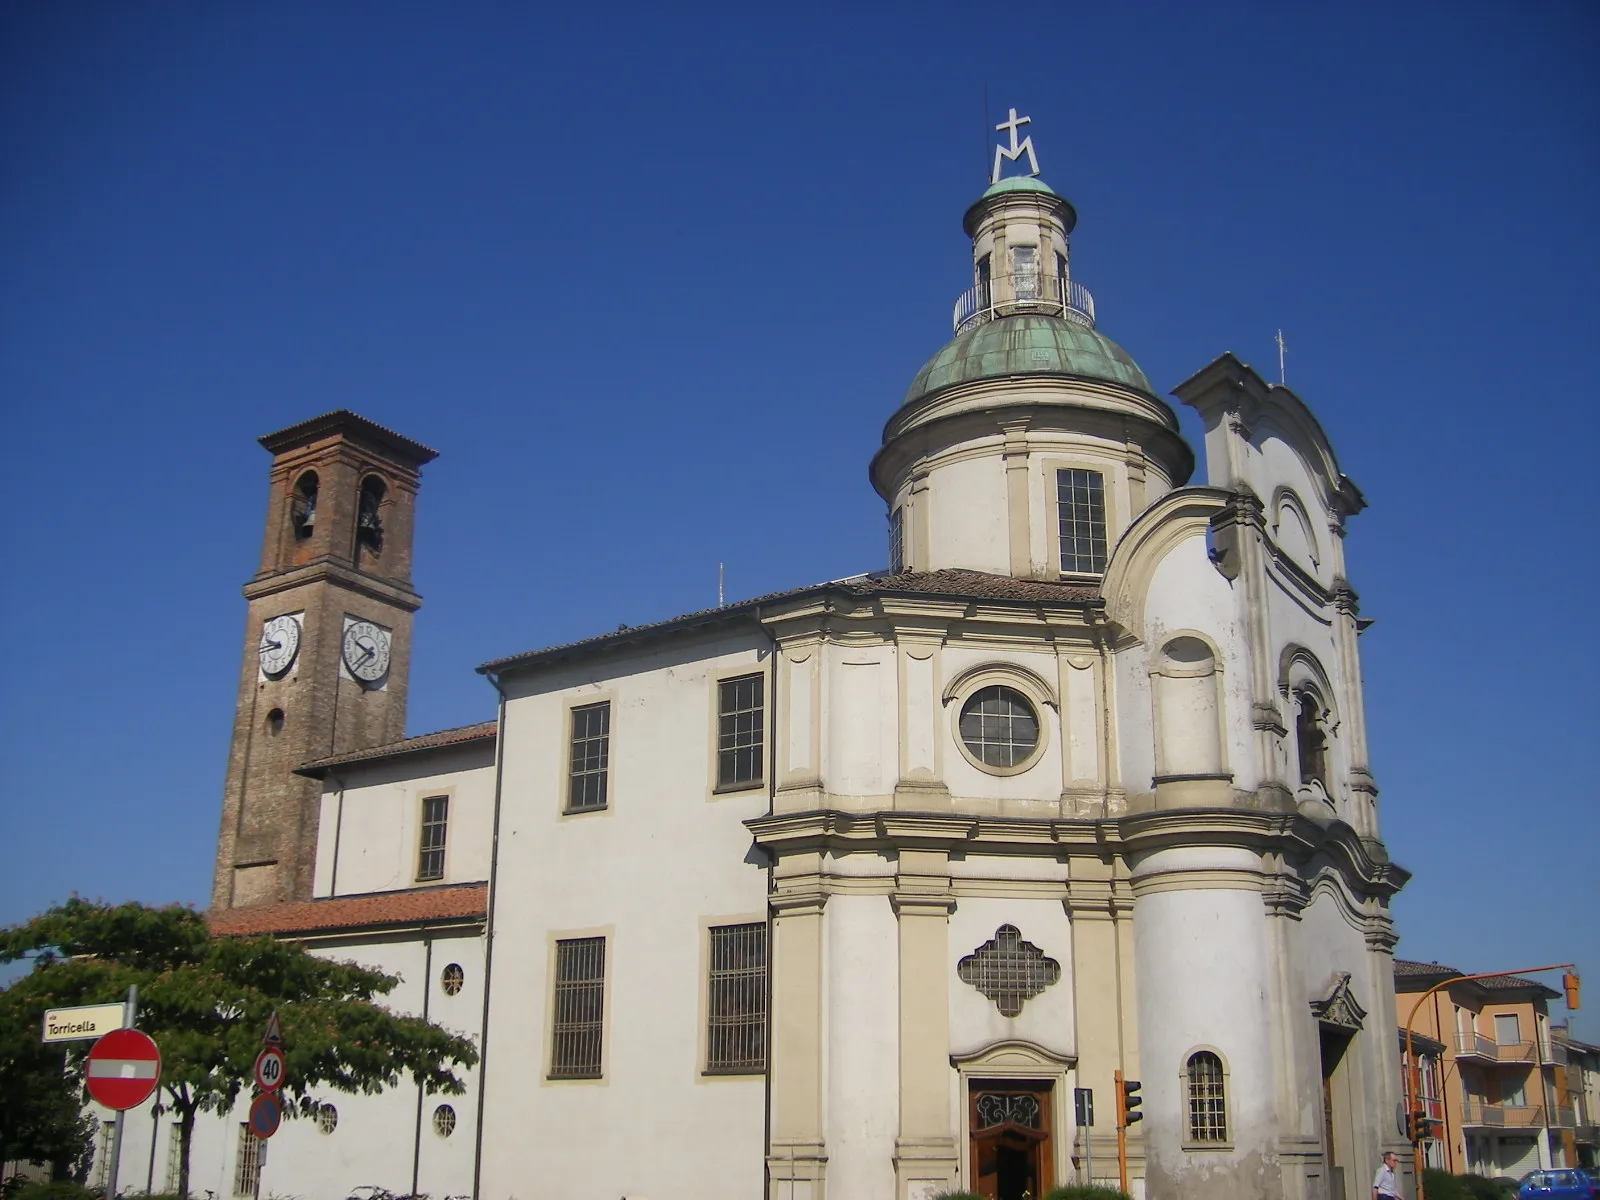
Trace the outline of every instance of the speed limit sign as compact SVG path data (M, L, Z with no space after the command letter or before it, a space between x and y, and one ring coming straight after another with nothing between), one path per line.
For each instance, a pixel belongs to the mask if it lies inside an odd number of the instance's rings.
M285 1071L285 1061L281 1050L274 1046L268 1046L259 1053L254 1064L254 1081L261 1090L270 1092L279 1089L283 1082Z

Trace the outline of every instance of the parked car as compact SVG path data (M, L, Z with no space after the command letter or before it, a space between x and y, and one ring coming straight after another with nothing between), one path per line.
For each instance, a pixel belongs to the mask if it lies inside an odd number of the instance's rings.
M1551 1169L1531 1172L1522 1179L1516 1192L1517 1200L1593 1200L1600 1195L1600 1190L1589 1174L1580 1169Z

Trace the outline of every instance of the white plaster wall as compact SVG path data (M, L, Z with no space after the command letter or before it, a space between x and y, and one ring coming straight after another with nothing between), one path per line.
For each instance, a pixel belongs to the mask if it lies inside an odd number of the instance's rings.
M899 996L897 922L886 896L836 894L829 899L825 912L826 964L826 1015L825 1120L830 1194L848 1197L888 1196L894 1192L893 1156L898 1126L898 1053Z
M945 980L949 991L951 1054L971 1054L1003 1040L1028 1040L1064 1058L1075 1054L1071 929L1059 900L974 897L963 897L949 920L950 958ZM999 926L1015 925L1024 940L1036 946L1060 965L1060 980L1027 1002L1016 1017L1002 1015L995 1003L957 975L959 961L993 938ZM953 1126L960 1129L964 1113L952 1113Z
M762 636L744 633L607 662L587 662L518 684L507 705L489 1053L485 1076L487 1116L481 1197L488 1200L551 1194L576 1197L648 1196L652 1200L745 1200L761 1191L764 1147L764 1082L761 1076L703 1076L704 925L765 920L767 878L742 822L768 810L767 788L713 796L714 687L718 675L758 670L770 678L770 647ZM605 1074L599 1081L547 1080L553 943L557 937L607 936ZM562 815L568 703L612 698L609 809L598 814Z
M492 743L453 750L409 756L396 762L348 766L340 778L325 781L321 804L314 895L320 897L393 890L416 886L422 803L425 796L449 796L444 878L424 882L428 886L488 879L494 780Z
M317 1100L334 1105L339 1117L334 1132L325 1134L312 1119L286 1119L269 1143L261 1177L261 1195L319 1200L342 1200L360 1185L381 1186L400 1194L411 1190L415 1160L418 1190L439 1198L471 1194L476 1113L476 1070L456 1070L468 1090L461 1096L424 1096L419 1137L417 1088L407 1076L378 1095L347 1094L328 1088L317 1090ZM315 945L313 951L326 958L353 961L402 977L401 984L379 1002L403 1015L423 1015L425 989L429 1019L453 1032L477 1040L483 995L483 939L476 934L452 932L433 936L432 971L423 938L417 934ZM230 1114L198 1114L191 1149L191 1196L232 1197L241 1123L247 1120L250 1100L247 1088ZM118 1189L143 1193L150 1179L151 1132L156 1144L153 1184L156 1193L168 1189L168 1155L174 1115L167 1113L154 1123L147 1106L128 1114ZM432 1112L441 1103L451 1104L458 1117L453 1135L442 1139L432 1129ZM463 966L463 988L457 996L447 996L438 980L444 965L453 962Z
M994 454L944 463L930 472L928 497L931 504L929 531L930 570L957 568L1010 574L1007 491L1004 467L997 446Z
M1037 811L1020 804L1002 809L1008 815L1051 815L1052 805L1057 813L1062 785L1061 724L1058 708L1040 704L1037 714L1044 746L1029 768L1015 775L994 775L975 766L964 755L958 732L959 709L963 699L960 695L941 705L938 721L939 736L945 741L943 760L945 778L952 795L964 798L1040 802ZM940 696L945 686L968 669L993 664L1018 665L1049 682L1053 691L1057 689L1058 667L1055 653L1028 653L1011 647L986 647L955 644L946 646L940 658Z
M823 708L825 726L823 779L826 790L843 795L880 796L892 791L898 769L897 737L898 683L894 647L853 647L834 644L825 647L827 688Z
M1225 767L1233 773L1237 785L1252 786L1249 705L1249 649L1244 633L1242 598L1210 561L1203 536L1184 539L1165 556L1154 571L1145 604L1145 645L1118 654L1120 743L1125 778L1130 792L1146 790L1155 768L1148 673L1150 660L1172 636L1197 632L1215 648L1223 710Z
M1152 1196L1263 1196L1277 1171L1274 1151L1276 1127L1265 915L1258 891L1212 887L1138 894L1138 880L1164 871L1255 870L1255 855L1240 849L1183 847L1152 853L1135 866L1134 934L1141 1072L1146 1117L1143 1128ZM1227 1071L1230 1149L1185 1152L1187 1101L1183 1074L1189 1053L1206 1046L1220 1053Z

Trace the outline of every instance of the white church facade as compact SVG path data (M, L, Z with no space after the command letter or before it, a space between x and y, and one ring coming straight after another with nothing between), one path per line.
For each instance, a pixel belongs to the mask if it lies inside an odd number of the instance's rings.
M328 1096L333 1118L286 1123L262 1164L236 1113L197 1136L195 1190L342 1198L359 1185L495 1200L924 1200L955 1189L1006 1200L1117 1172L1115 1080L1138 1081L1143 1116L1126 1137L1131 1191L1150 1200L1358 1200L1382 1151L1407 1149L1397 1122L1391 896L1408 877L1384 853L1366 750L1356 604L1343 564L1345 524L1364 504L1304 401L1225 353L1174 390L1204 421L1204 484L1174 416L1129 356L1095 329L1092 298L1071 275L1072 205L1032 175L998 180L966 212L973 285L956 304L956 335L915 376L869 466L890 525L889 568L497 660L478 668L499 697L492 723L402 738L410 616L410 511L427 448L344 412L263 438L274 459L262 572L245 588L251 607L213 904L218 933L275 932L403 975L393 1003L476 1038L483 1056L463 1096ZM122 1180L143 1179L144 1158L164 1124L130 1119ZM1096 1124L1079 1128L1075 1090L1092 1091Z

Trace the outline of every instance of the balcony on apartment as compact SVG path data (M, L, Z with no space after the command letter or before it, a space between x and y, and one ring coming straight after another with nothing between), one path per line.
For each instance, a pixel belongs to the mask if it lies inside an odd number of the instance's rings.
M1492 1104L1476 1099L1470 1099L1463 1104L1462 1123L1464 1127L1473 1128L1520 1129L1543 1128L1546 1124L1544 1107L1535 1105L1506 1105Z
M1551 1042L1542 1046L1532 1040L1498 1040L1494 1037L1475 1032L1456 1032L1454 1043L1456 1057L1492 1063L1559 1065L1567 1061L1566 1048L1558 1042Z

